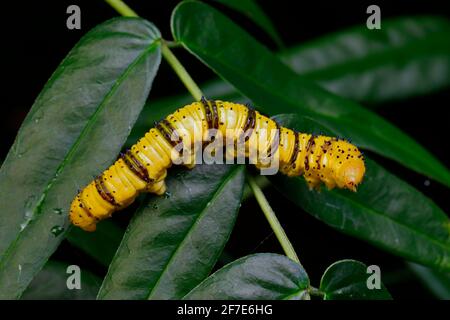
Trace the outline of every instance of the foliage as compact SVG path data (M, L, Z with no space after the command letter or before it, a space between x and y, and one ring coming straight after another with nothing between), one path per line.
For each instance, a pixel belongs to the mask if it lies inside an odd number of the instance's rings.
M195 97L201 91L173 54L155 25L140 17L121 17L106 21L87 33L65 57L32 106L0 171L0 298L70 298L130 299L310 299L312 295L325 299L391 299L387 289L369 290L365 282L368 276L365 264L352 260L337 261L325 271L318 289L313 287L306 271L296 259L272 253L258 253L235 260L211 274L233 229L242 200L247 170L245 166L200 165L191 171L171 170L168 179L169 194L165 197L145 196L125 232L113 222L102 222L94 235L69 227L67 209L77 191L113 161L127 139L134 143L156 120L193 99L187 95L145 103L163 56ZM402 99L448 87L450 83L450 22L440 17L405 17L386 22L382 31L371 32L361 27L345 30L286 50L275 28L256 2L218 1L247 17L267 33L282 50L279 54L272 52L211 5L197 1L183 1L173 11L171 26L175 45L190 52L221 78L201 87L208 98L251 101L260 111L276 116L278 121L297 130L328 133L350 139L361 148L393 161L450 187L450 171L416 141L373 111L381 102ZM273 177L269 180L285 197L325 223L356 238L364 240L393 254L432 268L413 267L433 282L440 272L450 273L450 223L447 215L433 201L374 161L367 159L367 178L357 193L335 190L310 191L302 178ZM49 259L64 239L99 263L110 268L101 286L95 274L86 278L86 289L78 296L65 294L61 286L67 264ZM270 219L277 221L268 204L259 201L263 210L273 214ZM285 234L275 231L283 245L290 244ZM47 290L43 283L58 283L53 291ZM449 292L445 282L438 292ZM121 11L120 6L116 10L132 16L133 10ZM398 80L407 77L407 83Z

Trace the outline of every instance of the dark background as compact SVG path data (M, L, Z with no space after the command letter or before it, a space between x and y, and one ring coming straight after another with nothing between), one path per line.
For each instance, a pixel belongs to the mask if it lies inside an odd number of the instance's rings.
M4 158L13 142L20 125L41 89L63 58L80 38L84 34L94 26L118 14L102 0L70 1L42 1L18 1L2 4L2 60L1 121L2 133L0 162ZM269 188L266 193L294 245L305 268L311 277L313 285L318 285L321 275L328 265L337 260L347 258L357 259L367 264L376 264L381 267L383 280L395 298L429 298L433 297L404 264L403 260L379 250L363 242L337 232L286 201L276 191ZM382 19L403 15L434 14L450 16L449 6L443 1L354 1L303 1L295 7L293 1L258 1L273 22L287 47L291 46L346 27L365 23L367 18L366 9L369 4L380 5ZM450 93L449 89L429 95L384 105L378 112L420 142L449 168L449 139L448 129L449 119L448 104ZM272 251L281 252L278 243L253 199L243 204L235 229L225 251L228 257L233 259L254 252ZM376 160L433 199L444 211L448 212L448 189L433 181L428 185L425 177L414 173L390 161L373 156ZM147 1L127 0L128 4L143 17L153 22L161 31L164 38L171 39L169 21L171 12L178 1L158 0ZM187 91L166 64L162 63L150 95L150 100ZM106 271L64 242L55 256L93 269L101 277ZM214 77L213 73L187 53L177 50L177 55L196 81L201 83ZM218 4L214 4L270 48L276 49L274 43L256 26L241 15ZM72 3L81 7L81 30L67 30L66 25L66 7ZM225 255L220 263L228 262Z

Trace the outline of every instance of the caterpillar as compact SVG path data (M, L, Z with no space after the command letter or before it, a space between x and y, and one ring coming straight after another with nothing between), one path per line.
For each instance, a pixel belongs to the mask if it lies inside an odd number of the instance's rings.
M132 203L140 192L149 192L161 195L166 192L165 178L169 167L183 156L187 159L182 163L191 169L196 163L195 153L185 152L179 148L180 144L185 147L200 143L203 148L214 141L226 138L234 143L234 148L226 156L236 156L236 144L243 141L245 157L249 157L252 152L265 153L277 160L280 172L290 177L303 175L310 188L316 188L323 182L328 189L336 187L356 191L356 187L361 183L365 172L365 166L363 156L356 146L342 139L299 132L280 126L273 120L247 105L217 100L212 102L202 97L201 101L184 106L157 123L134 145L127 151L120 154L116 162L97 177L75 196L70 208L70 219L73 224L87 231L95 231L97 222L111 216L112 213L125 207ZM267 163L257 158L254 163L258 169L267 167Z

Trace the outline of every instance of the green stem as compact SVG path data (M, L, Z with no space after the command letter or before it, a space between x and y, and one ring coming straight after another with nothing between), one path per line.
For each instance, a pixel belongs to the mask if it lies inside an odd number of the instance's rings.
M195 100L200 101L203 94L198 86L183 66L169 48L169 46L173 46L177 43L162 41L162 55L172 68L186 87ZM114 8L117 12L123 16L134 17L138 17L137 13L133 10L125 3L121 0L105 0L110 6Z
M138 16L134 10L133 10L126 4L123 1L119 0L105 0L106 2L120 14L123 16L130 17L138 17Z
M188 90L195 100L200 101L203 94L198 86L183 66L169 48L164 41L162 44L162 54L163 56L178 76Z
M254 194L257 201L276 236L282 247L287 257L301 265L301 264L297 255L283 228L263 193L253 177L247 174L248 183Z
M253 179L255 179L256 183L259 187L259 188L263 190L270 185L270 181L264 176L263 176L259 175L261 176L257 176ZM244 188L242 199L242 203L243 202L253 197L254 195L247 183Z
M311 286L308 289L308 293L311 295L318 296L324 298L325 293L319 289Z
M175 48L182 47L181 43L174 41L165 40L165 42L168 48Z

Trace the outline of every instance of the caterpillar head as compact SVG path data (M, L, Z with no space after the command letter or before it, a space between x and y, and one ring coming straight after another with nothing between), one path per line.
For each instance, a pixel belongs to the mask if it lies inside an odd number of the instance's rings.
M337 184L339 187L344 188L351 190L355 192L358 185L362 182L365 172L364 160L356 158L358 159L354 159L346 161L341 165L338 171L338 175Z
M339 188L345 188L355 192L358 185L362 182L365 172L365 166L363 157L361 152L353 145L346 141L340 140L337 142L338 146L338 153L340 157L339 165L337 166L335 175L336 183Z
M345 188L355 192L358 185L362 182L365 172L365 165L363 159L356 157L357 158L352 158L345 161L339 167L337 171L337 177L336 181L337 185L341 188Z

